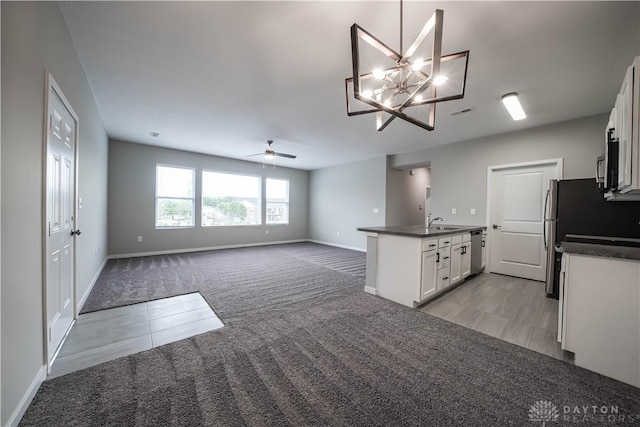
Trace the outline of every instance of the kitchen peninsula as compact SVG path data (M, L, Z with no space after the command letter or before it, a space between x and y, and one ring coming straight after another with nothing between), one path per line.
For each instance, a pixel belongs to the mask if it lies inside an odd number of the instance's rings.
M486 258L486 226L441 225L429 227L425 225L409 226L363 227L357 229L367 233L366 283L364 291L413 308L446 291L452 286L462 283L466 277L483 269Z

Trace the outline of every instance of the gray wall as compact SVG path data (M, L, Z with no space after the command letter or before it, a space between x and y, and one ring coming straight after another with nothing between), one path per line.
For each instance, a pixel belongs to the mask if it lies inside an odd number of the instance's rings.
M564 179L595 177L595 158L603 152L604 130L609 113L600 115L514 132L450 144L420 151L392 156L391 163L392 167L409 167L410 165L431 164L431 193L432 211L435 215L444 217L444 223L453 224L486 225L487 170L489 166L555 158L564 158ZM476 208L476 216L470 215L470 208ZM458 214L452 215L451 208L456 208Z
M308 206L309 172L290 168L267 166L261 164L183 151L113 140L109 144L109 255L137 254L162 251L187 250L200 248L308 239ZM155 205L156 167L158 163L169 165L192 167L196 169L196 176L200 176L203 168L217 171L289 179L290 205L290 221L288 225L213 227L199 227L200 207L196 202L196 227L187 229L155 229ZM201 200L201 178L196 178L196 201ZM143 243L137 243L137 236L143 236Z
M430 173L429 169L422 167L403 170L396 169L389 167L387 171L386 182L386 226L403 225L412 225L423 224L425 220L425 203L426 187L430 185Z
M78 223L84 233L76 241L77 286L79 295L84 294L103 261L107 253L106 208L107 186L107 136L87 82L56 2L2 2L1 24L2 56L2 158L1 171L2 285L1 378L2 402L1 425L6 424L44 365L42 292L43 280L42 268L43 120L46 69L57 81L79 117L79 196L83 198L83 209L79 212Z
M386 157L379 157L362 161L312 171L310 177L310 189L309 232L312 240L364 250L366 249L366 240L365 233L356 231L358 226L385 226ZM372 209L378 209L379 213L374 214Z

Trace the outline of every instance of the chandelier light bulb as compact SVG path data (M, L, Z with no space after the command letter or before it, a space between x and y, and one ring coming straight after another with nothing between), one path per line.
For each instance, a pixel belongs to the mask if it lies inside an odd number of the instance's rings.
M391 99L387 99L384 101L384 105L388 107L391 106Z
M371 98L373 94L373 91L368 89L362 92L361 95L368 98Z
M423 96L421 95L416 95L414 98L414 102L417 103L419 103L423 101Z
M383 80L384 79L386 75L383 70L379 69L375 69L372 71L373 77L379 80Z
M275 156L273 151L266 151L264 157L265 159L270 160L274 159Z
M413 62L412 67L412 69L414 72L420 70L424 64L424 62L423 58L418 58Z

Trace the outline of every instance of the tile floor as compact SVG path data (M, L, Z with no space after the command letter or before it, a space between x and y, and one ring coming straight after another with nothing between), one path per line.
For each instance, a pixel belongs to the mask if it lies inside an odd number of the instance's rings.
M162 299L84 314L80 315L63 345L52 367L50 378L62 375L132 354L223 327L224 325L198 292Z
M451 291L418 308L422 311L466 327L559 359L571 361L571 355L563 351L557 341L558 301L546 297L544 283L530 280L490 273L482 273L468 280Z

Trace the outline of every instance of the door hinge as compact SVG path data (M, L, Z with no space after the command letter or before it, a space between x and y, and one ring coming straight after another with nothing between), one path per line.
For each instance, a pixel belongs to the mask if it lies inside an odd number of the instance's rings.
M48 224L48 237L51 237L51 221L49 221Z
M52 332L52 328L50 326L48 329L48 341L51 341Z

